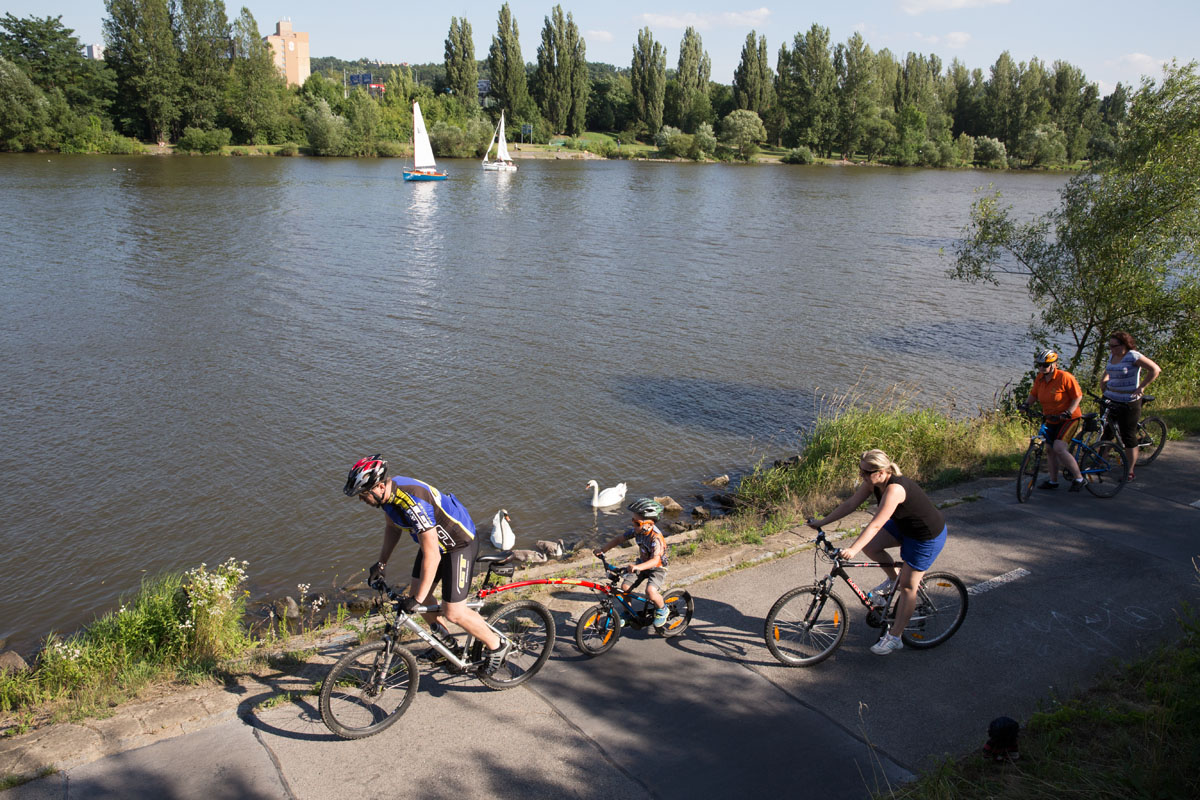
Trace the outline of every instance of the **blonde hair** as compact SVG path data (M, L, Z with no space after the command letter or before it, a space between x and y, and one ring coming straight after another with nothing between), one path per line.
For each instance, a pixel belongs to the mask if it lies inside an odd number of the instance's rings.
M894 462L890 458L885 452L879 449L864 451L860 459L860 465L865 464L874 471L882 470L886 470L892 475L897 477L902 475L900 467Z

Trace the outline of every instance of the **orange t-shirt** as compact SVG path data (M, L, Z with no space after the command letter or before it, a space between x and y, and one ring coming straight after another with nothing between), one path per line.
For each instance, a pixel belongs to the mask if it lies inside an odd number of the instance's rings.
M1080 398L1082 394L1081 388L1077 381L1072 374L1062 369L1056 369L1052 377L1048 379L1039 376L1035 378L1032 389L1033 397L1041 404L1044 416L1054 416L1066 412L1076 398ZM1081 412L1077 406L1071 418L1077 418L1081 416Z

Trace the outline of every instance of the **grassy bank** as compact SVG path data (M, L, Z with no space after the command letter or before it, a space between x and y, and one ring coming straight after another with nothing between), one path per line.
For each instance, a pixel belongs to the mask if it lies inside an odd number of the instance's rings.
M1028 800L1033 797L1054 800L1070 797L1122 800L1129 798L1196 798L1200 793L1200 619L1188 612L1182 622L1184 636L1178 643L1161 647L1146 657L1105 674L1092 688L1062 702L1052 701L1024 725L1020 741L1020 760L998 764L980 753L948 762L884 797L938 800Z
M240 587L245 577L244 564L231 560L211 570L204 564L181 575L165 576L145 583L133 597L124 599L118 611L109 612L78 633L66 637L50 634L30 671L0 673L0 709L7 721L4 734L16 734L48 715L53 719L94 716L136 694L142 688L154 682L209 677L219 660L246 649L251 644L243 625L246 594Z
M798 519L828 512L851 490L858 480L858 461L863 452L876 447L885 450L904 472L930 490L982 476L1015 473L1028 440L1029 424L1002 412L990 412L968 419L953 418L940 411L927 408L911 409L901 400L873 405L860 405L845 397L825 409L803 437L803 451L789 463L779 467L759 467L741 481L737 494L740 502L751 510L773 514L790 513Z

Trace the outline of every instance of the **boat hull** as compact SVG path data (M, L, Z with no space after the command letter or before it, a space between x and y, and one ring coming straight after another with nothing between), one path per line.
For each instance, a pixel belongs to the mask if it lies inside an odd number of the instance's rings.
M486 171L511 172L517 171L517 166L514 164L502 162L484 162L482 165L482 169Z
M435 171L403 171L403 180L408 182L429 181L442 181L447 179L447 174Z

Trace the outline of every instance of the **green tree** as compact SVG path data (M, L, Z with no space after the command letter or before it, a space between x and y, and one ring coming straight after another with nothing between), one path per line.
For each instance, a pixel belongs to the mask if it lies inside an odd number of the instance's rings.
M451 17L449 33L445 41L445 65L447 86L459 100L471 108L478 104L478 66L475 55L471 26L467 20Z
M693 151L690 156L697 160L715 153L718 143L712 125L707 122L702 122L693 137Z
M577 135L585 129L588 96L590 89L585 53L585 44L571 13L564 14L561 5L557 5L546 18L538 51L535 75L535 96L542 114L555 132Z
M633 109L632 88L628 76L613 74L600 77L591 83L587 115L586 128L591 130L606 131L618 131L625 130L635 118Z
M41 130L48 120L48 105L43 94L33 83L25 72L4 56L0 56L0 149L18 151L35 148L40 140Z
M675 116L683 131L694 134L700 123L708 121L711 114L711 103L708 95L711 73L711 62L708 54L703 48L702 40L698 32L692 27L688 27L681 41L676 77L679 84L679 111Z
M117 86L117 113L127 131L164 143L180 115L181 81L179 67L179 53L176 47L167 0L104 0L108 16L102 23L106 45L105 60L115 71Z
M270 47L260 36L256 21L248 8L243 7L233 26L233 59L225 112L237 142L265 144L279 139L283 126L283 97L287 90L284 79L276 67Z
M1200 82L1194 61L1184 68L1172 63L1159 84L1146 79L1133 100L1129 121L1112 159L1070 180L1060 194L1059 208L1031 221L1021 221L1001 205L998 193L976 201L964 239L957 243L951 277L998 284L1000 275L1011 274L1023 279L1038 316L1030 331L1037 341L1063 347L1069 370L1085 369L1084 376L1098 377L1108 335L1115 329L1129 330L1150 352L1195 335L1196 309L1200 308L1200 172ZM1188 364L1176 365L1195 376L1197 359L1192 349Z
M115 86L115 77L104 62L84 58L80 43L73 30L62 26L60 17L31 17L19 19L7 12L0 22L0 55L24 71L34 85L44 92L60 91L71 108L81 113L100 112L107 108Z
M927 140L925 115L911 102L903 107L897 117L895 125L896 129L896 137L893 147L892 154L896 159L897 163L902 166L911 166L919 162L921 155L920 150Z
M499 13L497 34L493 36L488 57L488 67L491 77L491 95L499 107L507 112L510 120L524 119L531 121L536 113L529 95L525 65L521 52L518 27L510 12L509 5L505 2Z
M793 107L788 109L793 139L827 156L832 150L836 136L837 120L836 78L831 55L829 30L814 23L807 33L795 35L790 63Z
M870 123L879 113L876 103L874 55L860 34L855 32L845 46L838 44L834 54L834 65L837 76L837 145L845 158L851 157L866 136Z
M739 156L744 159L749 159L758 151L758 144L766 140L766 131L761 120L755 112L743 109L739 109L730 113L721 123L721 138L724 143L733 148L737 149Z
M313 154L321 156L336 156L342 154L346 136L346 120L332 111L328 102L323 98L319 98L314 105L305 109L302 113L306 134Z
M666 79L666 50L660 43L656 42L649 28L645 27L638 34L637 44L633 48L630 76L633 100L637 118L645 124L651 136L657 134L663 123L664 102Z
M990 76L985 89L985 106L986 110L985 123L987 135L997 139L1010 147L1016 144L1024 114L1019 86L1021 69L1013 61L1008 51L1003 51L991 69Z
M364 89L358 88L350 96L346 105L346 127L345 150L347 155L362 156L373 156L377 154L377 145L381 116L379 105Z
M232 32L222 0L173 0L175 25L180 55L180 127L194 126L203 129L214 128L220 113L228 82L232 44Z

